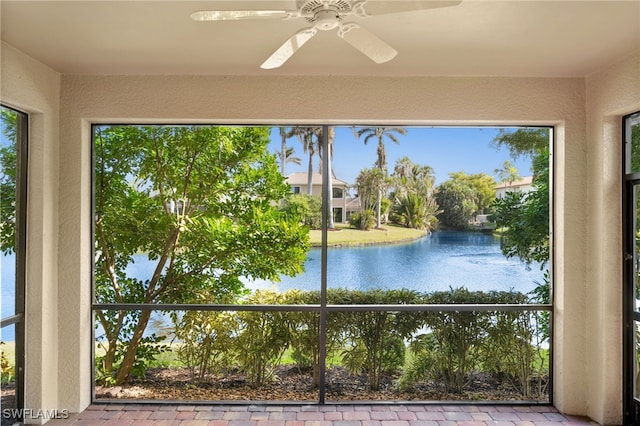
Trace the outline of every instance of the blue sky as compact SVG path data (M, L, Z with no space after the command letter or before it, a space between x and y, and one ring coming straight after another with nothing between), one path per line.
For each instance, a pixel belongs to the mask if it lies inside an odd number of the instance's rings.
M531 176L531 163L529 158L520 158L516 161L510 158L508 149L496 149L491 142L498 133L498 128L486 127L405 127L408 133L404 136L398 135L399 144L394 143L385 137L388 169L392 171L396 160L406 155L416 164L430 166L435 170L436 186L449 178L449 173L463 171L469 174L486 173L497 179L494 171L502 167L505 160L511 161L517 168L521 176ZM377 140L372 140L366 145L355 137L351 127L337 127L333 161L333 167L336 177L352 185L360 170L373 167L377 157ZM308 155L303 152L302 145L295 136L287 141L287 146L295 148L295 156L302 159L301 165L287 164L286 174L296 172L307 172ZM281 141L277 127L272 130L272 141L269 148L272 153L280 149ZM314 156L314 172L318 171L318 156Z

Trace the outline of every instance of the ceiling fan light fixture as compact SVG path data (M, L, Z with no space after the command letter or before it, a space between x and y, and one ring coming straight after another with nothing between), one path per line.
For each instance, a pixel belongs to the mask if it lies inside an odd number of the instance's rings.
M315 27L320 30L324 31L328 31L334 29L339 25L340 21L340 17L338 13L333 10L328 9L316 12L314 17Z

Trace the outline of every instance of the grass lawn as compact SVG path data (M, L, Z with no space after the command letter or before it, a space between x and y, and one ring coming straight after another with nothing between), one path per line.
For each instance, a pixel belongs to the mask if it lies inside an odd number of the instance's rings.
M328 246L357 246L377 244L389 244L413 241L426 235L426 231L411 229L395 225L387 224L383 225L381 229L373 229L369 231L356 230L351 228L346 224L336 224L336 231L328 231ZM321 230L310 230L310 242L312 246L320 246L321 242Z

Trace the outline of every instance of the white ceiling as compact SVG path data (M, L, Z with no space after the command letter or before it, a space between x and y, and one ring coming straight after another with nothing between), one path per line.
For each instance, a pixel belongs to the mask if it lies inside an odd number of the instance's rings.
M296 9L296 1L53 1L1 0L0 4L2 40L62 73L119 74L311 75L432 76L500 76L567 77L584 76L640 48L640 0L620 1L498 1L464 0L458 6L353 19L395 48L399 53L392 61L377 65L338 37L334 31L320 32L279 69L263 70L258 66L292 34L310 24L301 19L206 22L195 22L188 17L193 11L205 9Z

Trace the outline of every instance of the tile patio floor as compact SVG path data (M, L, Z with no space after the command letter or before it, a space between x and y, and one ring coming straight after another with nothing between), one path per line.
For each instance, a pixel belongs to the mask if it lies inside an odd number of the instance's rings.
M583 418L561 415L554 407L544 406L428 405L241 405L107 405L93 404L80 414L71 414L67 420L58 419L50 421L47 425L101 425L136 426L140 425L223 426L455 426L515 425L530 426L591 425L595 423Z

